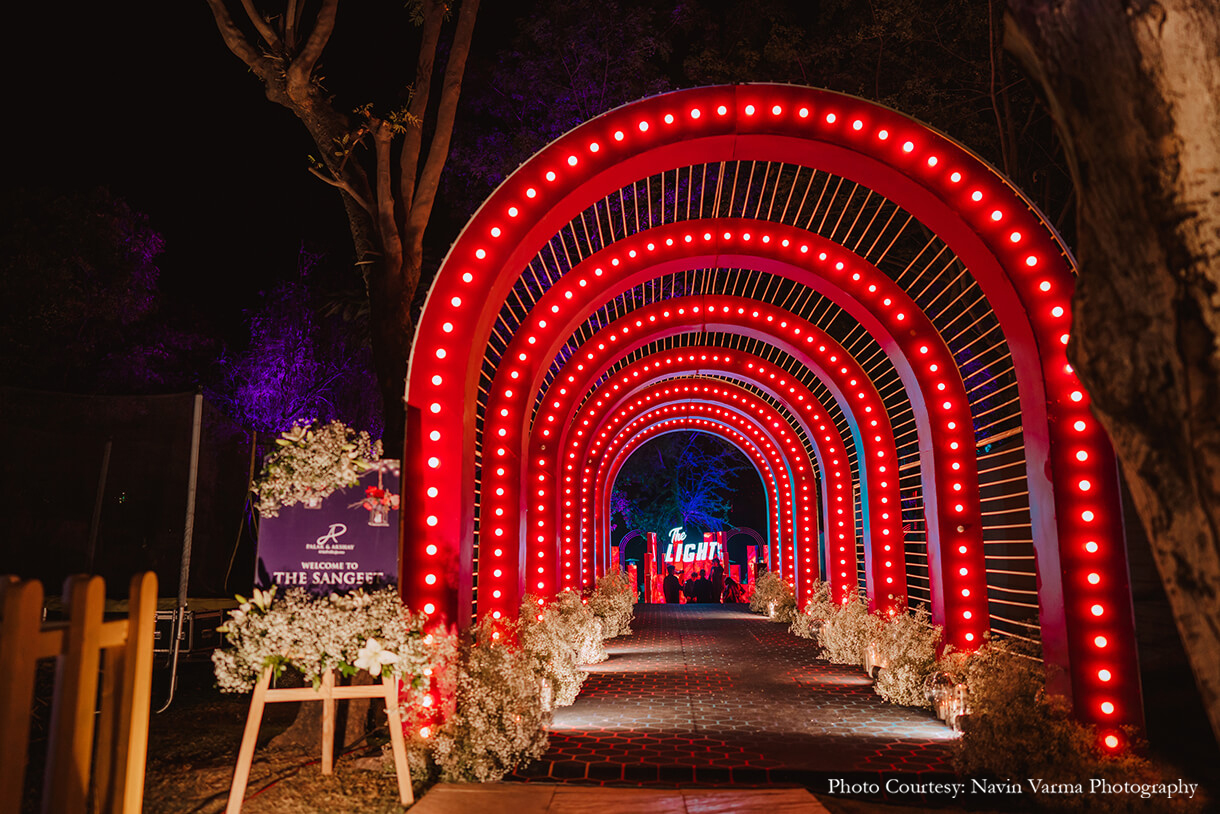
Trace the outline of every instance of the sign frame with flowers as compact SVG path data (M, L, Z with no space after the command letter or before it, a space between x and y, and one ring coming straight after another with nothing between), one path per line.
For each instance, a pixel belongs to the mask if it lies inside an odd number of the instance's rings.
M298 586L319 594L349 591L359 587L369 590L398 583L401 556L398 532L400 510L401 462L395 459L381 459L368 465L354 485L341 487L315 511L298 505L282 507L277 516L262 518L257 529L258 542L254 581L257 586L265 588L275 584L282 590Z

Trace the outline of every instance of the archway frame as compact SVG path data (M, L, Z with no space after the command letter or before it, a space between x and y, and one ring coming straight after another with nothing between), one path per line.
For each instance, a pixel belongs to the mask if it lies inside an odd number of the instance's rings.
M1038 573L1045 659L1065 669L1080 718L1107 724L1140 721L1140 698L1116 469L1110 447L1065 356L1073 281L1068 252L1032 206L1006 180L963 147L909 118L859 99L798 87L756 85L703 88L647 99L607 113L555 141L510 177L477 213L454 246L434 284L419 322L408 373L408 476L417 489L419 517L404 517L404 539L418 540L402 556L404 594L424 610L454 620L462 618L473 554L475 479L475 399L479 365L448 362L459 323L463 340L484 341L513 280L538 247L588 202L655 170L701 161L736 159L782 160L803 166L828 168L880 192L920 218L970 267L1001 324L1011 350L1020 393ZM462 312L478 291L483 307Z
M614 401L622 401L632 392L637 380L641 383L652 380L646 368L652 366L655 370L676 371L693 367L703 370L720 370L762 388L777 382L794 390L801 400L786 405L794 418L820 420L826 409L805 388L789 382L785 375L753 354L738 351L726 352L693 346L678 352L662 353L643 357L594 388L591 382L601 377L605 360L596 358L587 364L586 379L578 379L570 392L589 392L583 404L569 412L558 409L564 417L562 423L571 430L562 438L559 449L565 460L588 460L592 451L588 442L606 431L607 421L613 418ZM868 591L873 604L887 610L905 602L905 574L900 551L886 553L887 547L898 548L901 525L895 508L900 502L896 479L891 478L884 487L875 491L870 524L868 504L864 503L865 568L868 579L882 588L878 591ZM805 424L802 428L813 439L815 457L836 503L832 508L827 496L823 501L823 518L835 519L836 551L851 540L850 550L843 548L852 563L848 573L838 572L830 578L837 588L857 589L854 535L855 519L850 466L845 458L847 446L836 428L815 431ZM637 336L622 349L632 349L647 344L655 337L677 329L665 323L668 315L680 320L694 320L705 326L715 326L720 318L708 315L708 308L739 304L731 298L691 298L689 302L698 304L682 308L688 298L678 298L656 309L661 319L649 332ZM860 412L856 420L880 439L867 447L884 451L893 459L893 434L883 410L878 409L872 414ZM812 337L825 354L846 363L849 355L830 340L811 332L804 322L789 316L791 328ZM844 390L848 385L848 376L859 376L861 392L865 392L865 377L852 360L850 372L842 375ZM778 312L769 306L753 310L754 319L765 321ZM700 359L676 364L674 358L699 351ZM580 434L589 420L598 420L582 438L571 439L572 430ZM838 400L848 410L856 409L856 401L842 394ZM530 468L530 483L536 482L543 466L535 465ZM868 403L879 406L881 402L875 391L867 391ZM561 508L561 516L565 525L573 519L569 509ZM649 308L637 312L641 321L649 319ZM803 597L808 587L803 580L796 586ZM538 464L548 459L531 456L531 463ZM888 560L897 564L885 569L878 567ZM794 345L793 352L804 355L807 351ZM845 533L839 530L838 522L844 522ZM842 521L836 519L841 512L845 515ZM612 392L601 395L608 387ZM681 315L680 310L692 311Z

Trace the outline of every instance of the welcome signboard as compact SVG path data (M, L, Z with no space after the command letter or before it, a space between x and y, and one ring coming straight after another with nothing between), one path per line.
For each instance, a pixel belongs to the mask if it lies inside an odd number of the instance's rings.
M343 593L359 588L372 589L396 584L398 572L398 520L397 497L400 493L401 468L398 461L382 460L378 465L361 476L359 485L337 490L314 509L298 504L281 508L277 517L262 518L259 528L255 585L264 589L274 585L284 588L301 587L313 593Z

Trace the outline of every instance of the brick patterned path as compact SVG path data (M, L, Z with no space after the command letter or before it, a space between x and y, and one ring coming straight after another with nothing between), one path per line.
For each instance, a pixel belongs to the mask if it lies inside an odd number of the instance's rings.
M656 784L756 784L791 781L823 790L827 776L874 780L897 773L929 776L949 773L952 732L928 712L889 705L872 692L871 681L859 670L818 661L814 643L789 634L786 625L773 623L738 606L700 605L665 606L639 605L631 635L606 642L610 660L593 667L575 704L555 712L548 753L510 779L552 782Z

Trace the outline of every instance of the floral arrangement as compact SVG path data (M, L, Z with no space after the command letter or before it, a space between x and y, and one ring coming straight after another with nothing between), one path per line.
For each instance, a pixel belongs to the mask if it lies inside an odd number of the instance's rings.
M803 638L812 639L817 639L817 635L822 625L835 611L836 607L831 598L830 584L820 580L815 580L813 587L813 594L807 601L801 612L795 614L790 626L790 632Z
M955 745L955 767L959 774L1008 778L1040 778L1047 784L1079 783L1082 777L1137 784L1165 782L1164 773L1130 748L1114 755L1101 750L1095 729L1074 719L1066 699L1046 693L1046 667L1034 657L1040 650L1039 645L1016 641L990 639L973 654L954 653L939 665L967 684L971 708L968 723ZM1085 795L1042 793L1034 790L1031 805L1039 810L1075 810L1095 812L1126 811L1166 812L1207 810L1208 802L1198 795L1192 800L1183 797L1142 799L1134 795Z
M927 679L937 668L937 655L943 639L941 627L931 625L929 610L921 606L912 613L901 613L884 620L873 643L877 661L884 667L879 671L874 687L876 693L886 700L899 705L928 707L930 703L923 690Z
M380 507L392 510L398 510L401 496L389 493L386 489L376 486L368 486L365 490L365 496L360 505L365 509L371 512Z
M537 675L531 667L530 657L503 632L504 626L486 617L473 628L457 662L453 711L431 738L431 756L444 782L495 782L525 762L541 757L547 748L549 716L542 708Z
M357 485L360 474L371 468L381 455L381 442L371 440L366 432L356 432L340 421L333 421L316 427L312 424L297 425L276 439L277 448L265 458L263 469L251 488L258 496L258 510L263 517L275 517L280 508L302 502L312 502L327 497L337 489Z
M623 571L612 570L598 580L595 588L587 597L587 607L601 621L603 638L608 639L632 633L630 624L633 618L636 599L634 585L629 574Z
M540 680L549 683L553 707L566 706L573 704L587 675L580 665L604 660L606 656L602 640L602 629L599 620L575 592L565 590L549 604L544 604L536 597L527 595L521 603L517 633L519 641L531 667Z
M881 618L870 613L857 595L853 595L850 599L824 621L819 632L818 639L826 657L831 663L862 665L865 648L878 637L883 622Z
M925 681L937 668L937 657L942 640L942 629L931 625L928 611L921 607L912 614L903 613L892 616L869 614L861 601L856 597L845 604L834 603L829 583L816 581L812 595L790 626L790 631L796 635L817 640L827 658L834 663L864 665L865 650L871 648L874 663L882 668L878 673L873 689L884 699L900 705L928 707L930 703L924 692Z
M445 658L452 645L445 638L423 632L424 617L407 611L393 587L370 593L359 591L346 595L313 596L297 587L278 598L274 587L266 591L256 590L252 598L237 597L241 604L218 630L224 634L228 646L215 650L212 658L218 685L223 692L245 692L251 690L264 671L270 668L277 678L287 668L296 669L317 687L325 670L335 669L348 677L364 669L375 677L399 677L411 691L426 688L433 664Z
M762 574L757 580L749 606L751 611L766 614L775 621L791 623L796 615L796 601L793 589L775 573L769 571Z
M1004 779L1041 778L1050 785L1080 782L1078 778L1102 778L1115 782L1164 783L1161 771L1130 749L1112 755L1100 749L1095 729L1072 718L1065 699L1045 693L1046 670L1037 657L1040 647L1035 643L990 639L974 653L946 649L937 657L943 640L942 628L931 625L928 611L923 608L890 617L869 613L857 597L844 604L834 602L828 585L819 582L804 609L792 622L792 633L818 640L830 662L862 665L865 649L871 645L875 662L882 666L873 688L882 698L897 704L928 707L935 684L950 690L964 681L969 701L961 737L955 743L955 768L960 776L986 776ZM1037 810L1126 811L1202 811L1207 801L1180 798L1144 800L1126 795L1083 795L1034 792Z

